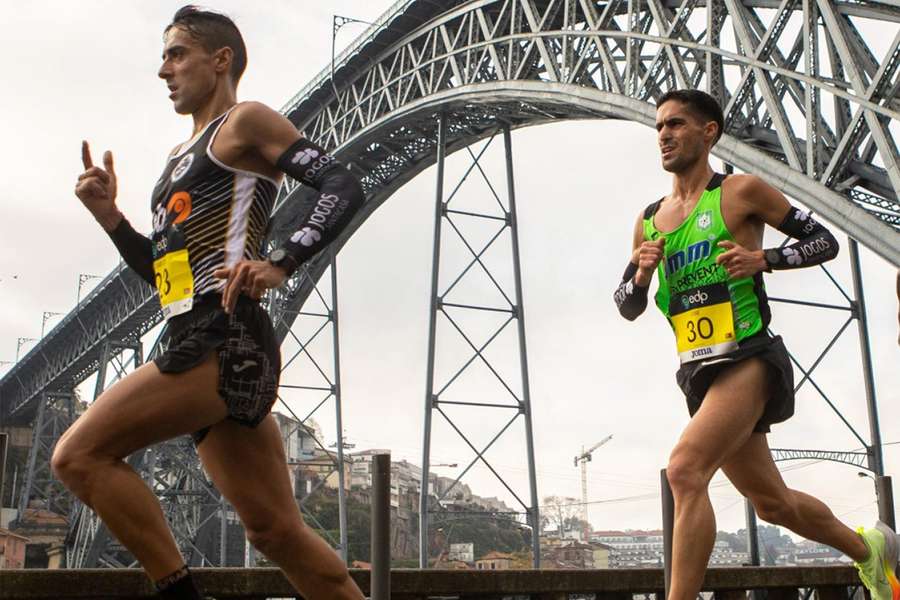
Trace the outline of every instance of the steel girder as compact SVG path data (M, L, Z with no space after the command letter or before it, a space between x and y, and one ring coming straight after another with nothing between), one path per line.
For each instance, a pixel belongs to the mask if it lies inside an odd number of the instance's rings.
M896 266L900 264L900 238L897 234L900 169L894 137L900 125L900 102L896 97L900 59L900 8L895 1L739 0L477 0L434 3L422 0L400 2L339 59L333 82L326 70L283 109L306 135L334 151L364 182L368 203L338 246L391 194L435 160L435 113L443 108L449 116L448 152L498 131L501 121L513 129L562 119L617 118L653 125L653 100L668 90L683 86L706 87L723 100L731 120L715 154L743 169L761 174ZM135 340L160 321L153 292L131 272L121 266L0 381L0 415L21 422L32 421L40 394L71 389L97 369L103 339ZM286 181L274 217L273 238L288 232L304 204L312 200L308 190ZM271 308L283 337L312 284L294 281ZM877 53L867 42L871 29L889 41L887 52ZM315 259L309 269L317 278L327 266L328 259Z
M134 343L162 320L154 291L124 264L120 264L22 359L0 381L0 420L26 424L33 420L41 393L59 393L72 389L101 367L104 344L113 340L120 344Z

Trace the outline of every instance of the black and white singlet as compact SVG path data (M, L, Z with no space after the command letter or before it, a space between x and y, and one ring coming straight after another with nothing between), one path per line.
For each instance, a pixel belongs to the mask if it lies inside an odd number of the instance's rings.
M170 157L152 195L153 226L152 241L154 272L163 314L166 319L190 311L196 298L209 292L218 292L224 288L225 281L214 277L212 272L223 267L231 267L241 260L261 260L263 243L278 188L278 182L262 175L226 166L213 155L212 146L218 132L233 108L211 121L195 140L187 143Z

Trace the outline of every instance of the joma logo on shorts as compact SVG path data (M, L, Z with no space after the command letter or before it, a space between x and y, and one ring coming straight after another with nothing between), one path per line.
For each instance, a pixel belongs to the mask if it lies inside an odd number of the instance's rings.
M686 266L698 261L706 258L710 255L711 245L708 240L703 240L688 246L686 251L681 250L668 257L666 261L666 273L667 277L677 272Z
M712 354L713 352L711 348L705 347L707 348L701 348L692 350L691 354L691 358L695 358Z

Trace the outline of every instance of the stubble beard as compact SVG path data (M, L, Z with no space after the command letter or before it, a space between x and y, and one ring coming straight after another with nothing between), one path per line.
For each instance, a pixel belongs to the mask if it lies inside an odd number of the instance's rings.
M667 163L663 160L662 166L665 171L675 174L678 174L690 171L701 158L702 152L693 152L689 151L682 146L682 152Z

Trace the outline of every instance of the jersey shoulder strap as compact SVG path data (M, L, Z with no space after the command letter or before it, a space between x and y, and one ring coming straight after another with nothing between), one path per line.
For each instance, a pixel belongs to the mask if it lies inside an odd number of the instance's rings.
M706 191L711 191L719 188L724 180L728 175L719 173L714 173L707 186L706 187Z
M664 199L663 197L647 206L644 211L643 216L644 220L650 219L655 215Z

